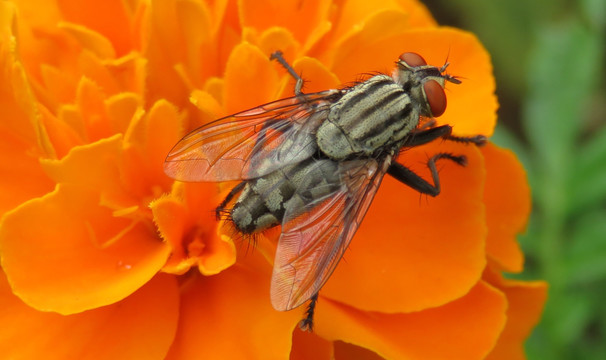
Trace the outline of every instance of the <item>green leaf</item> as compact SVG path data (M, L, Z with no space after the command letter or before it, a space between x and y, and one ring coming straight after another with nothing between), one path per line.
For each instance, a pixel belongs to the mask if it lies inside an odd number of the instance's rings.
M587 325L592 318L592 301L582 292L577 292L569 291L561 294L554 298L546 305L551 308L547 314L551 317L547 322L552 326L550 330L554 338L558 341L559 345L566 347L580 339ZM560 310L565 309L565 311Z
M527 136L535 152L535 165L539 182L543 185L535 188L544 208L551 208L554 212L563 213L567 200L566 186L571 169L577 157L575 153L577 140L582 126L581 116L597 81L596 74L600 73L600 51L599 37L577 21L568 21L545 27L539 33L536 46L531 55L528 77L529 88L525 110L525 119L524 123Z
M593 26L603 29L606 25L606 1L602 0L583 0L580 2L583 15L586 16L590 21Z
M601 209L583 215L579 219L574 227L569 249L563 265L565 269L566 281L569 285L590 284L606 280L606 210Z
M529 88L525 118L527 136L539 155L539 159L545 162L544 166L553 171L561 166L563 159L571 160L573 157L570 151L578 135L581 125L579 118L595 83L595 75L600 72L597 61L600 57L596 38L578 22L568 22L550 26L540 31L536 47L531 56L528 82Z

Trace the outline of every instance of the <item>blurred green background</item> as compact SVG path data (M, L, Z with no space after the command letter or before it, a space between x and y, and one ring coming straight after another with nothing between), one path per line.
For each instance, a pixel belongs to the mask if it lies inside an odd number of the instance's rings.
M427 6L440 24L456 26L474 32L492 55L500 104L498 127L492 140L499 145L514 150L525 166L533 193L533 211L526 233L518 238L526 255L525 272L511 277L529 279L546 279L550 285L548 300L542 320L526 344L528 359L606 359L606 64L605 59L606 37L606 0L520 0L498 1L474 0L424 0Z

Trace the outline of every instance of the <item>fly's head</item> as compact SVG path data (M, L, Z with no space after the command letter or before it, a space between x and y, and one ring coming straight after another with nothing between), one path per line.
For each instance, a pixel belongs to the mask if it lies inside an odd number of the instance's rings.
M397 67L393 75L394 80L403 87L406 92L411 96L412 102L419 105L419 111L422 116L431 117L437 117L443 114L446 108L447 101L444 90L445 82L449 82L460 85L461 81L455 77L445 73L448 63L439 68L434 66L428 65L424 59L417 53L408 52L401 54L396 63Z

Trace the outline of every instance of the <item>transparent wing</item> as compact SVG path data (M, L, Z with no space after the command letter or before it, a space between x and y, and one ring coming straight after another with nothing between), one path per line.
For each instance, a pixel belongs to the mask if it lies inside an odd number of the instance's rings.
M278 310L290 310L302 304L318 292L331 275L343 255L369 207L391 160L391 156L379 162L372 160L353 160L339 164L340 184L335 191L317 200L310 199L303 213L287 206L274 264L271 287L271 298L273 307ZM303 189L312 193L314 189Z
M314 133L327 115L329 105L334 101L330 98L339 95L339 90L329 90L322 92L302 95L273 102L211 122L194 130L178 142L168 155L164 164L164 172L172 178L183 181L224 181L257 178L284 166L301 161L311 156L316 150L316 143L314 137L308 135Z

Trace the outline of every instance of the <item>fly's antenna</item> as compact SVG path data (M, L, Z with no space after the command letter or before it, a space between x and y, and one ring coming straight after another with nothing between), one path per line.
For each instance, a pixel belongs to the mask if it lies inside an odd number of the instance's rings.
M444 69L448 66L449 62L448 62L451 49L451 48L450 44L449 46L446 58L444 64L442 68Z
M449 62L448 62L450 54L450 50L451 50L450 46L449 46L446 58L444 64L440 69L440 73L442 73L442 76L445 80L455 84L461 84L462 82L459 77L447 74L444 73L449 65Z

